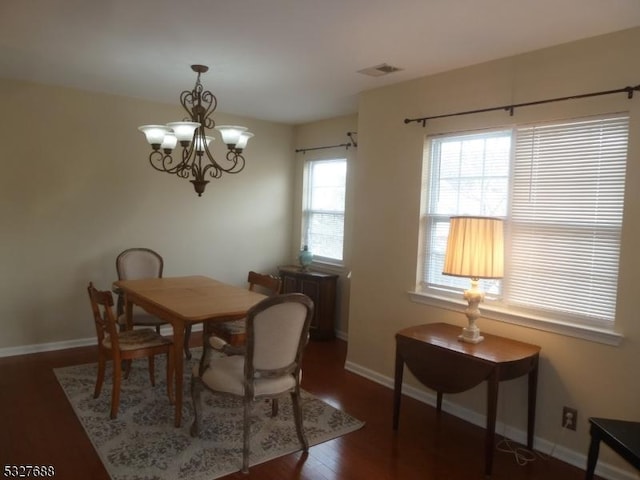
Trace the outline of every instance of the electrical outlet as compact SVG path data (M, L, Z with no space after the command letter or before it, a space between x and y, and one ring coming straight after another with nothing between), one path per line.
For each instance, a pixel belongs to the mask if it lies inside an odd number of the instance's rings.
M562 415L562 424L563 428L566 428L575 431L577 426L577 410L564 405Z

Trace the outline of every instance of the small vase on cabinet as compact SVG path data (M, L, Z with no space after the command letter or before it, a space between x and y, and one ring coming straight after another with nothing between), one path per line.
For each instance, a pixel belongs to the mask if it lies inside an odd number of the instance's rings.
M309 267L311 264L313 260L313 254L308 250L308 246L304 245L303 249L300 253L298 259L303 271L308 271Z

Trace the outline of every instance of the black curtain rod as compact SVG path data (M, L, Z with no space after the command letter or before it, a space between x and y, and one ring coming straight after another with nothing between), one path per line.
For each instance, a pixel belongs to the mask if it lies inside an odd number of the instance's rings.
M350 138L351 142L334 145L305 148L297 149L294 152L298 153L302 152L303 154L309 151L325 149L334 148L344 147L347 149L352 146L357 148L357 138L353 138L358 134L354 131L350 131L345 134Z
M308 151L318 150L325 149L343 147L348 148L353 145L350 143L344 143L342 144L332 145L306 148L296 149L295 152L297 153L301 153L299 152L305 153Z
M640 91L640 84L633 87L629 86L620 89L604 91L550 99L495 107L460 112L447 114L417 118L405 118L404 123L420 122L424 128L428 120L456 116L502 110L507 111L513 116L514 110L516 108L569 100L621 93L627 93L628 99L632 99L635 91Z

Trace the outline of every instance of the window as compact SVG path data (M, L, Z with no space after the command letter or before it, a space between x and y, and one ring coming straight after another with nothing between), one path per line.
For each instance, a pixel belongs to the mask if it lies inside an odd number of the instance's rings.
M347 159L333 159L331 160L317 160L308 162L307 167L306 188L303 207L303 244L307 245L316 260L341 263L343 259L343 245Z
M420 292L457 296L469 286L469 280L441 275L450 215L478 215L505 218L505 277L501 280L484 280L480 282L487 295L487 300L502 308L523 316L531 315L583 325L612 326L615 316L620 238L622 223L628 132L628 116L610 116L552 123L520 126L507 130L435 137L428 140L425 155L424 203L421 231L424 242L422 246Z

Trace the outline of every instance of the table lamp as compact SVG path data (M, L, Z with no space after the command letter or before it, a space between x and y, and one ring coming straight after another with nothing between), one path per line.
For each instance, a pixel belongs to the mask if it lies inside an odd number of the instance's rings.
M504 245L503 220L498 218L469 216L456 216L450 218L450 226L443 270L442 274L463 277L470 277L472 287L464 292L464 297L469 304L465 312L468 319L468 326L464 328L459 340L475 344L480 342L484 339L475 323L480 316L479 303L484 300L485 293L478 287L479 278L492 279L498 279L503 277L504 263Z

